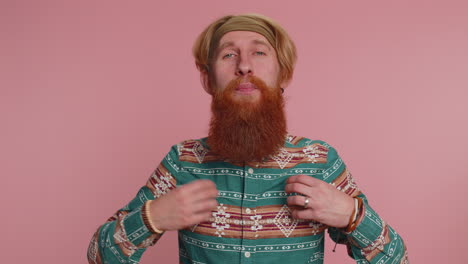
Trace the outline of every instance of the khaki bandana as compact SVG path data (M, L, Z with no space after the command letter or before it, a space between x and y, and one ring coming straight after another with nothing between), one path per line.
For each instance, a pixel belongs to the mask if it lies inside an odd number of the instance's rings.
M250 31L258 33L264 36L276 51L276 39L275 34L270 27L266 24L248 17L232 17L222 25L214 32L208 57L211 59L215 52L221 38L227 33L233 31Z

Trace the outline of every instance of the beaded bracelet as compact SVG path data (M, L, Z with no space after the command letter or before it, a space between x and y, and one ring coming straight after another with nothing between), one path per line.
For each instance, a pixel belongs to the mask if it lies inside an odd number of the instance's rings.
M153 223L149 218L150 213L149 210L150 203L154 201L152 200L148 200L143 204L142 211L142 217L143 221L146 226L152 233L157 234L161 234L165 231L159 229L155 227Z

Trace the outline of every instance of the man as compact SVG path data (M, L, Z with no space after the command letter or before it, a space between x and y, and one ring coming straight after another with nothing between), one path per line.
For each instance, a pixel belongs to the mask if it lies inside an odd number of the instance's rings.
M193 51L204 89L212 96L212 117L208 138L188 140L174 146L132 201L113 216L96 231L89 248L88 257L90 263L137 263L146 248L156 243L164 231L179 230L180 263L323 263L324 235L326 228L334 242L347 244L349 255L359 263L408 263L405 245L399 235L378 216L359 189L334 148L322 141L308 139L287 134L282 93L291 79L296 58L295 46L284 30L270 19L259 15L225 16L209 25L196 41Z

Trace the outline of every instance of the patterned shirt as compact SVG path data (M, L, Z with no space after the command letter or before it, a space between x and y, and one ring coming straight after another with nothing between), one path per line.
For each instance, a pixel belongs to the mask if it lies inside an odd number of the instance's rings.
M406 249L402 239L369 205L365 195L359 190L344 163L335 150L325 142L294 136L288 136L283 147L278 154L260 162L251 162L237 163L222 159L210 150L206 143L206 138L181 142L173 147L130 203L117 212L104 224L98 229L93 237L88 250L88 263L138 263L145 249L156 243L160 236L149 231L142 218L142 205L150 199L156 199L176 187L199 179L209 179L215 183L219 192L217 199L218 205L208 221L178 231L180 263L233 263L323 263L324 255L324 235L326 229L335 242L347 245L349 255L358 263L408 263ZM292 218L286 199L290 194L284 192L285 182L289 176L303 174L325 181L352 197L360 197L363 201L363 212L356 229L348 234L339 229L328 227L318 222Z

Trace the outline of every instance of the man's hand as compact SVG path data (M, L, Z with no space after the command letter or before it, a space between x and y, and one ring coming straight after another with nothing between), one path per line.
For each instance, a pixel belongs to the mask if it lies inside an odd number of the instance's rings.
M292 206L292 216L295 218L316 221L332 227L343 228L347 226L354 208L354 202L352 197L336 189L334 186L323 181L306 175L295 175L288 178L286 182L285 190L288 194L293 192L305 195L305 197L300 195L293 196L289 196L287 200L288 205ZM304 209L305 201L308 196L309 202L306 209L305 207Z
M199 223L208 220L211 215L211 212L218 204L216 200L218 193L216 186L211 180L197 180L172 190L166 194L153 201L149 209L150 213L149 219L157 228L165 231L182 229Z

